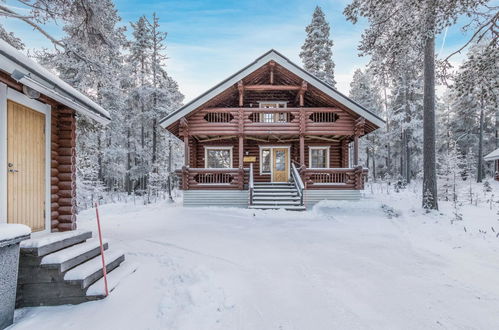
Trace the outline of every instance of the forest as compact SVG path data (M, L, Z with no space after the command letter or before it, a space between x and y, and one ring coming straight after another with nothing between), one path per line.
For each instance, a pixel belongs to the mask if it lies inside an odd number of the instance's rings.
M362 163L370 169L368 180L388 182L402 188L413 180L422 181L422 205L427 208L438 208L438 199L453 200L456 183L489 181L496 170L493 163L485 163L482 157L499 146L499 114L497 110L499 90L498 7L487 1L352 0L344 9L344 18L354 24L362 20L368 23L358 47L358 55L370 58L367 66L356 70L351 80L349 96L387 121L385 126L362 140ZM175 80L167 72L167 33L161 28L157 14L143 16L127 25L123 22L112 0L35 0L31 1L17 0L27 10L16 13L16 7L0 3L0 16L21 20L33 27L34 31L51 43L52 47L28 52L42 64L58 73L63 80L89 95L110 112L113 120L109 126L103 127L82 117L78 118L77 160L78 204L80 209L88 208L98 199L112 200L122 195L145 196L146 203L170 195L176 184L174 170L182 166L183 159L181 142L159 127L158 120L182 105L184 99ZM311 23L305 27L306 37L299 55L304 68L335 88L334 24L330 25L323 10L318 5L312 14ZM470 36L457 51L442 59L435 50L435 37L462 21L461 17L468 17L462 28ZM30 51L21 38L0 24L0 37L19 50ZM50 22L58 22L63 32L63 38L56 38L44 28ZM452 65L452 57L461 53L467 54L465 60L458 65ZM439 95L434 94L437 86L445 91Z

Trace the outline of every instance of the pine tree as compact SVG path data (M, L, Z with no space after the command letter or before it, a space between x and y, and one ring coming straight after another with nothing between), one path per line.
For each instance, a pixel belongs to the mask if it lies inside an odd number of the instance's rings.
M302 50L300 54L305 70L312 74L325 83L333 87L333 88L337 85L334 77L334 71L335 65L332 59L332 50L333 42L330 38L330 27L321 8L317 6L313 14L311 23L305 28L307 35L304 43L301 48Z

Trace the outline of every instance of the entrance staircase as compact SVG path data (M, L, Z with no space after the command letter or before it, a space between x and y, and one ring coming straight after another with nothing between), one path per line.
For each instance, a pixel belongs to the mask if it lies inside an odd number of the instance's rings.
M294 183L254 183L251 205L248 207L255 209L281 209L301 211L305 210L302 200Z
M70 304L75 304L105 298L104 284L100 246L98 238L92 238L92 231L75 230L61 233L50 233L21 242L18 284L16 302L16 307ZM124 263L125 257L122 252L110 249L108 241L104 240L103 244L109 292L116 287L120 280L136 270L136 266Z

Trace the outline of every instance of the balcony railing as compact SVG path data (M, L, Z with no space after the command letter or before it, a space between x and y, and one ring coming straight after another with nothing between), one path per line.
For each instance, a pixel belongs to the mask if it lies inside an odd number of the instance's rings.
M306 168L301 170L300 175L302 176L306 189L351 189L360 190L364 188L364 176L367 175L367 170L359 166L355 168L326 168L316 169Z
M181 186L183 190L198 189L236 189L243 190L245 182L245 173L249 169L235 168L192 168L184 166L181 170L177 170L176 172L181 181Z

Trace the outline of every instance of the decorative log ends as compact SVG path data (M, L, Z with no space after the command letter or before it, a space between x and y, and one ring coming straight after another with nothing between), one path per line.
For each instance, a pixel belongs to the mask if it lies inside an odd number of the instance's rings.
M243 107L244 103L244 90L245 88L241 79L237 84L237 88L239 92L239 107Z
M51 119L51 177L51 227L52 231L64 231L76 229L76 145L76 120L74 111L66 108L53 108Z
M271 85L275 84L274 83L274 72L275 64L277 64L273 61L271 61L269 62L270 74L270 78L269 80Z
M301 87L299 90L295 99L295 104L298 104L300 108L304 106L304 95L308 88L308 84L306 81L302 81Z

